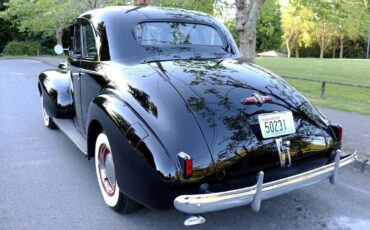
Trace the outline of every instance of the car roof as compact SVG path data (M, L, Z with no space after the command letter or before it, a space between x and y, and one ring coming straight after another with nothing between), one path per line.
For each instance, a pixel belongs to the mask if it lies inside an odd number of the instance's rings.
M143 7L133 6L112 6L108 7L102 8L88 11L80 15L79 18L85 18L87 19L98 18L102 21L106 21L109 18L115 18L119 17L123 19L124 18L130 18L135 17L136 19L147 20L165 19L172 20L179 20L207 22L212 24L215 19L211 17L211 15L197 11L187 10L179 8L158 7L148 6Z
M101 48L99 49L105 51L101 53L101 60L115 60L123 58L129 59L133 57L138 57L150 56L149 51L153 50L141 45L137 42L133 32L134 26L141 22L152 21L175 21L193 23L206 24L211 26L218 30L225 40L225 47L231 47L234 54L238 53L236 45L231 35L224 26L223 24L215 19L210 15L200 12L176 8L156 7L148 6L144 7L126 6L112 6L88 11L80 15L76 20L82 20L86 19L90 21L94 28L100 39Z

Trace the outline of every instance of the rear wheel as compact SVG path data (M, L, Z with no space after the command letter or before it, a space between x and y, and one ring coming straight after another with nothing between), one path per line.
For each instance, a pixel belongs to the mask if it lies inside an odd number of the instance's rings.
M51 129L57 129L57 127L54 122L52 118L48 115L45 109L43 100L43 96L41 94L41 102L42 112L44 124L45 126Z
M101 132L97 137L95 145L95 160L96 172L99 185L102 195L106 204L117 212L128 213L132 212L138 209L139 205L134 201L121 192L116 179L114 166L114 162L112 153L108 138L104 132Z

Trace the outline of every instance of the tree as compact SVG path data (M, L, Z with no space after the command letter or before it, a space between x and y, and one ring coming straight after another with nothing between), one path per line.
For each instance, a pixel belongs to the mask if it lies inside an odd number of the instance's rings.
M214 7L214 0L188 0L184 1L180 0L149 0L149 5L156 5L164 7L170 7L181 8L190 10L194 10L204 12L212 15L213 13Z
M11 41L15 39L20 37L20 35L17 30L16 28L12 27L12 26L11 22L8 21L0 18L0 32L1 30L0 37L0 53L1 53L6 44ZM6 8L4 4L5 3L9 1L7 0L0 0L0 12L5 10Z
M256 55L256 31L257 21L260 9L260 7L264 4L265 0L235 0L236 10L236 20L237 18L236 29L238 30L240 39L240 51L242 58L254 62Z
M349 1L341 0L336 8L336 12L337 17L336 24L336 35L340 42L340 53L339 57L343 59L344 47L344 42L345 38L352 40L356 40L362 37L366 37L369 23L369 16L367 7L366 2L362 1Z
M17 27L20 32L24 32L28 31L36 34L40 33L49 36L54 35L58 44L62 44L63 29L72 22L73 18L82 11L81 4L75 1L69 0L64 1L44 0L33 1L23 0L11 0L6 5L8 8L4 11L0 13L0 17L10 21Z
M257 24L257 32L256 51L262 51L278 49L281 47L281 39L282 35L281 22L280 17L281 19L281 14L279 2L276 0L266 0L260 11Z
M57 44L62 44L63 30L67 28L77 16L86 10L103 7L109 5L115 5L125 3L132 3L128 0L85 0L81 1L75 0L36 0L32 1L28 0L11 0L6 4L7 9L0 13L0 18L2 18L12 22L14 26L16 26L20 32L30 32L36 34L42 34L48 36L54 36L56 40Z
M283 38L285 45L287 49L288 57L290 57L293 50L295 51L295 56L299 58L299 47L309 47L312 43L312 38L309 30L310 30L312 24L309 19L313 16L313 11L296 1L290 3L283 8L282 12L281 21L283 33Z

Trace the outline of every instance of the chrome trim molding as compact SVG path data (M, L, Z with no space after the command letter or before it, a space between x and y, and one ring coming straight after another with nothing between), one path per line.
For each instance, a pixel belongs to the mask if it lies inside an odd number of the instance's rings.
M176 155L179 157L183 159L184 160L190 160L191 159L190 155L187 155L189 154L182 152L180 152Z
M222 210L247 205L251 205L253 210L260 211L261 201L307 186L317 183L328 178L333 185L338 177L339 168L346 166L353 162L358 157L356 152L340 160L341 155L341 151L337 149L334 162L324 166L299 174L266 183L263 183L264 174L261 170L258 174L256 185L239 189L215 193L188 195L181 195L175 198L174 203L175 208L181 212L198 214Z

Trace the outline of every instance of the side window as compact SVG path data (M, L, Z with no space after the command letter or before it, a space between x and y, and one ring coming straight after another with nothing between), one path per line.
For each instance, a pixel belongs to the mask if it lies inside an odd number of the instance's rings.
M90 24L86 23L83 23L81 29L82 27L83 47L83 53L82 57L91 59L89 58L95 59L97 54L96 44L95 42L95 38L94 34L93 29Z
M77 24L77 25L74 26L73 41L73 53L76 55L80 55L82 54L81 49L81 26Z

